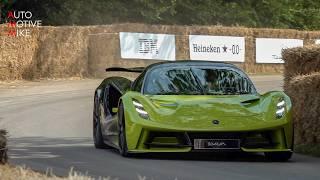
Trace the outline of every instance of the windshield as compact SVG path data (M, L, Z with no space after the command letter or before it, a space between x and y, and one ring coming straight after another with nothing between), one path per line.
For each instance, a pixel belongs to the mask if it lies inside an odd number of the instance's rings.
M176 67L172 68L168 68L164 69L162 68L151 71L147 79L146 85L144 91L145 94L156 95L184 94L189 95L193 95L197 94L202 95L216 95L239 94L251 94L256 93L255 89L253 85L249 79L244 75L236 71L229 68L227 69L216 68L200 67Z

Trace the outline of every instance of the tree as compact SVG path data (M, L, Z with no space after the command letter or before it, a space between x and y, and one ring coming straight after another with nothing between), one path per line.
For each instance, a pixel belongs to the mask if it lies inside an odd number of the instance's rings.
M312 0L263 0L259 1L255 0L196 0L133 0L129 1L125 0L80 0L76 1L72 0L26 0L22 1L14 1L11 7L15 10L28 10L33 13L35 19L41 19L44 25L89 25L106 24L126 22L135 22L155 24L201 25L221 25L232 26L239 25L249 27L291 28L312 30L320 28L319 19L320 21L320 1ZM8 9L7 7L1 9Z

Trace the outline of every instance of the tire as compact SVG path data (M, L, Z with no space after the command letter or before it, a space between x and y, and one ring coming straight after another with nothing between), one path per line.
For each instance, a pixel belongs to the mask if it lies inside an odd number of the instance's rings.
M267 160L269 160L277 162L285 162L289 160L292 156L293 153L291 152L268 152L264 153Z
M119 153L124 157L130 157L130 153L128 151L126 137L125 120L124 114L124 110L122 102L121 102L119 106L118 121L118 135Z
M100 112L98 102L98 98L99 97L95 96L94 101L93 122L93 134L94 144L95 148L100 149L104 149L109 147L104 143L104 142L101 130L100 119Z

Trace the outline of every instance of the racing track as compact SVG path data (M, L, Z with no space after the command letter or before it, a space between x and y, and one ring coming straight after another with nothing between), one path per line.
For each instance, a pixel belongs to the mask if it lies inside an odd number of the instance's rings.
M320 179L320 159L302 155L295 154L292 160L286 163L278 163L266 162L261 154L250 155L242 154L230 156L230 154L196 154L144 155L133 158L124 158L118 155L117 150L98 150L93 147L91 135L92 102L93 90L101 80L81 80L71 81L66 80L62 81L56 81L17 83L13 85L0 85L0 128L5 127L10 133L10 162L14 164L24 164L37 170L45 171L50 167L55 174L66 176L71 166L78 171L97 177L102 176L123 179L136 179L140 176L156 180L172 180L177 179L182 180L199 179L203 180L210 179L246 179L282 179ZM259 91L263 92L270 90L282 89L282 76L254 76L253 80Z

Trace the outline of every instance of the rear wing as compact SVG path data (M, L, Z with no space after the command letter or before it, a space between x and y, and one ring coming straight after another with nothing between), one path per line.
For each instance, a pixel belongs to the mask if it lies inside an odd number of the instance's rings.
M145 67L136 67L130 68L114 67L109 67L111 68L107 68L106 71L108 72L113 71L128 72L142 73L145 69Z

